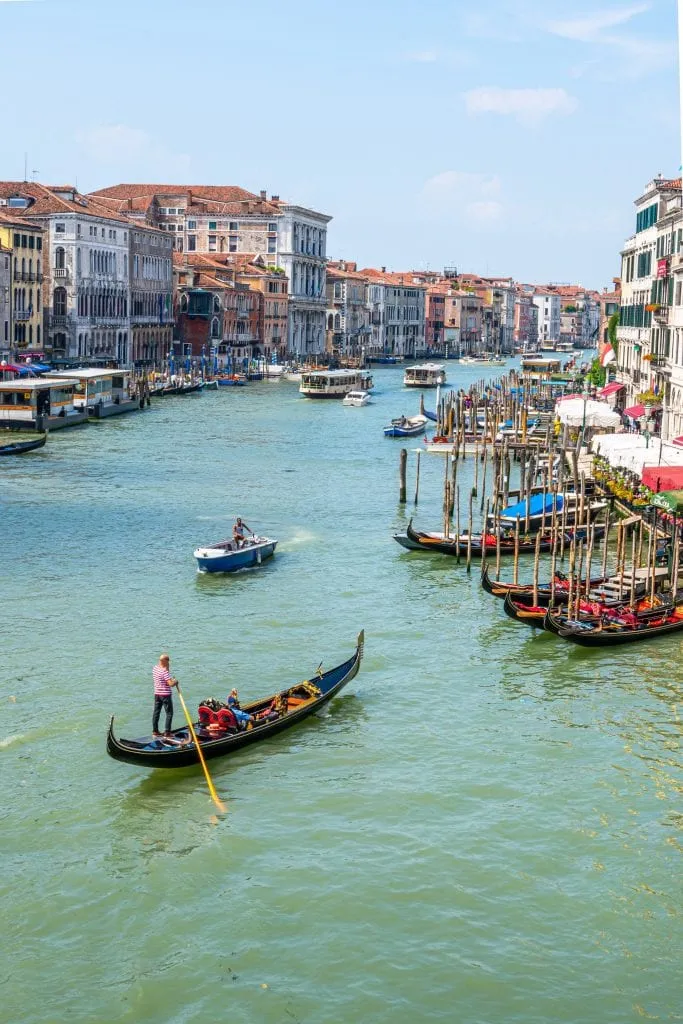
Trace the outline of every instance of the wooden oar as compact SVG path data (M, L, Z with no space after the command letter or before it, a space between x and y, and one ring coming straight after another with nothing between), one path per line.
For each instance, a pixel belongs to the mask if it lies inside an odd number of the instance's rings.
M176 682L176 689L181 703L188 727L196 748L206 779L208 788L211 796L217 808L221 813L225 813L227 809L218 796L209 773L196 733L183 696L180 687L179 683Z

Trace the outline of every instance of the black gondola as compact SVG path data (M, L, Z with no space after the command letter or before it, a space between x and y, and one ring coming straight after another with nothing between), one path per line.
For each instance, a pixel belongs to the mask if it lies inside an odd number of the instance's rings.
M276 700L287 700L286 710L273 719L257 720L248 730L229 732L217 735L196 722L195 729L205 759L225 756L253 743L263 740L295 725L316 712L335 696L348 683L357 675L364 652L364 631L360 631L354 655L342 664L325 672L319 671L312 679L296 684L275 694L243 706L244 711L253 715L263 712ZM167 743L148 736L133 740L116 738L113 730L114 716L111 716L107 739L107 753L114 759L150 768L173 768L190 766L199 763L197 751L186 726L173 731L173 743Z
M42 437L32 440L16 442L4 445L0 445L0 456L21 454L41 448L46 444L47 436L46 432Z
M670 608L656 609L646 615L640 616L637 625L622 625L603 616L597 623L571 620L559 617L549 608L543 622L544 629L581 646L588 647L603 647L643 641L683 630L683 609Z
M406 530L407 539L419 549L451 555L466 555L468 550L468 536L462 533L459 538L447 539L443 534L429 533L414 530L410 522ZM515 537L505 537L500 539L500 555L515 555ZM476 557L482 555L482 534L472 534L469 544L470 553ZM536 540L524 538L519 541L517 551L521 554L533 554L536 550ZM581 543L586 541L587 527L568 530L565 536L565 543L569 544L574 534ZM493 534L486 534L485 551L492 556L498 551L498 545ZM541 538L539 550L543 553L551 551L554 541L550 535ZM599 539L604 533L604 527L595 527L594 538Z

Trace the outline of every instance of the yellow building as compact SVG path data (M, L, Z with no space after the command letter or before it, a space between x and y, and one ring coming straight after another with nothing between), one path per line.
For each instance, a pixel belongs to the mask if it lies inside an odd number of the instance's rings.
M42 351L43 339L42 329L43 313L43 245L44 233L41 227L22 218L14 218L4 209L0 214L0 246L11 253L9 347L16 356L28 351L38 353Z

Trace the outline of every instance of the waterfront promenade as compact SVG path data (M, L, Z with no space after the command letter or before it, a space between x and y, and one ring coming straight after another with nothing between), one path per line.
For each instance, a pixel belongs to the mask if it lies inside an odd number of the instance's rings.
M412 1024L416 1021L611 1024L679 1014L680 872L677 640L620 652L569 650L557 638L520 629L451 559L402 553L390 535L405 526L413 507L397 508L399 443L382 437L391 417L416 412L419 395L403 391L401 368L373 370L378 396L363 410L300 399L295 385L263 384L154 403L145 413L51 436L43 451L1 467L0 488L8 552L0 583L4 621L0 754L4 786L0 903L7 951L0 988L7 1021L139 1024L198 1021ZM211 768L228 815L215 820L200 770L150 774L108 760L103 743L111 712L123 734L137 735L151 715L151 667L165 648L191 704L237 685L243 698L260 695L348 656L359 628L366 629L366 658L360 675L324 717ZM196 575L192 549L227 534L236 514L281 540L276 558L255 573L215 578ZM426 528L440 529L443 461L423 458L418 521ZM466 388L482 371L448 364L449 385Z

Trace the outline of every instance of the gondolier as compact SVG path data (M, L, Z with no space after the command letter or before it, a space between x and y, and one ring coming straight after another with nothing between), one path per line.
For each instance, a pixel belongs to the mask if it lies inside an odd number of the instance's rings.
M165 653L160 655L159 662L153 667L154 699L154 704L152 728L154 739L171 739L171 731L173 715L172 686L177 685L177 680L170 676L170 656ZM165 730L163 736L159 733L159 721L162 707L165 711Z

